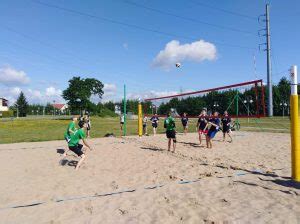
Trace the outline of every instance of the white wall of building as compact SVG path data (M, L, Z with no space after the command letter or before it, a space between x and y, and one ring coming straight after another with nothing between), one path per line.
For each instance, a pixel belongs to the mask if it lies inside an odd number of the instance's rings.
M8 106L3 106L2 103L3 103L1 97L0 99L0 112L3 111L8 111L9 110Z

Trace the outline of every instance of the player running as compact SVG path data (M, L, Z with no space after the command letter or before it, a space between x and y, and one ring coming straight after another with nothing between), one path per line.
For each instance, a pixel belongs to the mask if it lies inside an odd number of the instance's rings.
M199 118L197 124L197 131L198 131L200 146L202 143L202 135L205 135L207 133L205 129L207 124L207 120L206 115L207 117L206 111L204 108L199 116Z
M155 112L154 116L152 116L150 120L151 120L153 129L153 133L155 137L156 134L158 125L159 118L157 114Z
M82 140L83 144L92 151L92 149L89 145L86 139L85 130L83 129L86 129L87 125L84 121L79 121L78 125L79 127L79 128L75 133L71 135L70 142L69 140L68 145L69 149L65 152L65 156L66 156L68 151L70 150L75 153L75 154L81 158L77 164L75 169L78 170L82 164L86 157L85 153L82 151L83 145L78 143Z
M185 136L186 135L188 131L188 122L189 120L186 113L183 113L183 115L181 119L182 124L183 126Z
M209 124L210 126L210 127L208 131L206 136L206 140L207 148L212 148L212 140L215 136L218 131L219 131L220 125L220 119L218 117L219 113L218 112L214 112L213 116L207 124L205 129L209 128L208 127Z
M171 113L169 113L168 112L167 117L164 122L164 128L166 128L166 135L168 139L168 151L170 151L172 142L173 140L173 151L172 151L174 154L176 147L176 134L175 127L176 129L175 120L171 115Z
M68 125L66 132L64 133L64 137L67 142L67 144L70 140L72 134L74 134L77 129L76 128L76 124L75 124L77 120L77 118L78 117L74 116L73 115L72 120Z
M229 136L230 140L231 143L233 140L230 134L231 132L231 120L230 116L229 116L227 111L224 111L224 115L222 119L221 120L222 124L223 140L224 142L226 138L226 133Z

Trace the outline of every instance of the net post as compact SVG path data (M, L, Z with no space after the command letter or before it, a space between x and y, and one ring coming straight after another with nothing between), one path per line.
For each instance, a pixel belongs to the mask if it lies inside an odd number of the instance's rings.
M236 114L237 124L239 124L239 116L238 118L239 114L239 105L238 107L239 98L238 91L235 97L236 109ZM237 130L239 130L239 125L237 125Z
M141 99L139 99L138 108L138 133L139 137L142 137L143 133L142 126L142 108Z
M265 92L264 88L263 81L261 81L261 91L262 99L261 104L263 111L263 116L265 117L266 116L265 101Z
M291 92L290 101L291 113L290 111L291 119L291 156L292 162L291 166L292 170L292 179L295 181L300 182L300 141L299 120L299 115L298 102L297 83L298 85L297 76L297 66L293 65L295 66L292 66L290 71L291 81Z
M258 94L258 85L256 81L255 86L255 90L256 104L256 114L258 118L259 113L259 109Z
M127 107L126 92L126 86L124 83L124 107L123 105L124 109L123 107L124 111L123 109L124 120L123 135L126 136L127 130L127 113L126 108L127 110L126 105Z

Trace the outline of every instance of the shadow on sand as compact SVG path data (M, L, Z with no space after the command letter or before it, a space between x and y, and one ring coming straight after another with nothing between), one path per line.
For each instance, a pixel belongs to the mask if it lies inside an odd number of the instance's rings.
M204 148L204 146L200 146L198 143L190 142L181 142L177 141L177 143L183 144L189 146L199 148Z
M260 178L259 178L260 180L268 182L272 182L278 185L286 187L293 188L300 190L300 183L298 182L296 182L291 179L282 180L280 179L271 180L267 180Z
M62 154L66 151L63 149L57 149L57 153L60 154Z
M234 181L234 183L238 183L250 186L259 187L268 190L279 191L286 194L297 195L298 197L299 193L293 190L289 190L273 189L272 188L260 185L257 185L259 184L243 181ZM270 181L274 183L279 184L279 185L288 187L293 188L300 189L298 184L298 187L296 182L292 183L291 184L291 179L290 181L278 180L263 180L266 181Z
M149 150L154 151L163 151L163 149L154 147L141 147L141 149Z
M66 165L74 167L76 167L76 166L78 162L79 161L71 160L70 161L66 159L63 159L58 163L62 166L66 166Z

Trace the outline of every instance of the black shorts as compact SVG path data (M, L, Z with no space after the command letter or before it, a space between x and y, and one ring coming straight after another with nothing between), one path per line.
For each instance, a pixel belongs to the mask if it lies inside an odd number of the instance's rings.
M225 133L229 133L230 131L230 127L226 125L225 124L222 128L222 132Z
M157 128L158 124L157 126L157 123L152 123L152 127L155 128Z
M183 127L187 127L189 125L186 123L182 123Z
M172 138L170 139L175 139L176 138L176 134L175 130L167 130L166 133L167 138L169 139Z
M125 124L123 123L125 122L120 122L121 125Z
M79 156L80 156L85 153L82 152L83 145L81 144L76 145L78 146L69 146L69 149Z
M87 125L87 130L91 130L91 126L89 125Z
M145 124L143 124L144 129L147 125Z

